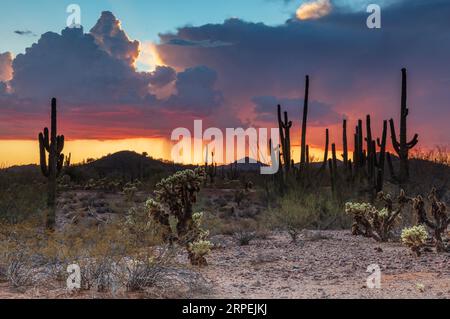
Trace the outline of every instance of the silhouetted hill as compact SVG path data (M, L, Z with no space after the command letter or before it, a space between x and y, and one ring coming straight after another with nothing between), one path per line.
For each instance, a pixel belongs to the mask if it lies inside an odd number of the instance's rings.
M105 156L103 158L81 165L76 165L67 169L66 173L75 179L98 178L110 177L113 178L119 178L127 180L139 179L144 180L160 174L169 173L183 168L179 165L154 159L131 151L122 151L120 152Z

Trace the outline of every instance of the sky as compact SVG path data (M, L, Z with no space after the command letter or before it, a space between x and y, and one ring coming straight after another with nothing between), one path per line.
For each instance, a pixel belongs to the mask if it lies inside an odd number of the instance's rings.
M170 159L170 133L177 127L192 128L194 119L203 119L206 127L276 127L276 105L280 103L294 121L293 132L294 158L298 157L299 133L305 74L311 76L311 95L308 142L318 159L324 143L324 129L330 128L332 141L341 147L341 124L344 117L352 124L371 113L375 135L379 135L383 121L392 118L398 121L400 106L401 67L408 69L410 115L408 119L410 138L417 132L420 137L420 147L425 149L450 143L448 128L450 93L450 2L445 0L307 0L193 0L189 1L169 0L96 0L60 1L2 0L0 8L0 165L37 163L38 159L36 136L48 123L50 99L55 96L58 100L60 134L64 134L67 140L65 152L71 152L75 162L91 157L95 158L123 149L146 152L155 157ZM376 2L381 8L381 29L367 28L367 5ZM66 28L67 6L74 3L81 8L81 28Z

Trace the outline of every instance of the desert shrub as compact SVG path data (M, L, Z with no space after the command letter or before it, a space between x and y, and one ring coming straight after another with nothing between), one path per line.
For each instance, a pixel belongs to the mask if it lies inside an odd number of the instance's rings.
M18 183L12 183L0 189L0 220L10 223L19 223L33 217L41 215L45 208L45 192L41 192L39 185L35 183L22 184Z
M411 249L411 250L416 256L420 256L422 248L425 246L428 238L428 233L424 225L420 225L409 228L405 228L402 232L401 238L404 245Z
M123 188L123 192L125 195L128 202L132 202L134 200L135 196L142 184L139 180L135 180L137 181L127 183Z
M325 229L346 227L348 222L341 212L341 206L331 198L321 193L305 193L300 195L295 191L290 191L283 197L278 200L278 206L270 208L263 214L261 222L268 228L282 229L288 231L293 241L296 241L300 231L307 228L314 229Z
M240 230L235 233L234 232L234 237L239 245L242 246L248 246L252 240L254 240L257 236L256 232L245 230Z
M147 201L146 206L150 214L151 219L160 224L163 230L163 237L167 242L172 243L177 242L186 247L190 261L194 265L202 266L207 264L205 256L209 251L206 246L213 246L205 240L210 235L208 231L202 229L202 220L203 214L193 212L193 205L197 199L197 195L205 178L205 171L201 168L196 168L198 169L181 171L166 179L164 179L156 185L155 194L155 198Z
M66 271L68 264L79 264L81 271L82 289L94 289L99 292L110 292L120 289L127 290L133 277L139 277L135 273L146 274L147 278L155 278L155 274L161 271L163 265L171 263L176 252L173 247L170 253L161 254L157 245L162 242L160 235L156 232L147 232L144 236L134 230L139 229L145 229L139 217L134 216L132 225L127 224L127 220L119 220L115 223L89 228L73 225L60 232L46 233L42 225L32 222L13 224L0 223L0 280L5 280L15 287L24 287L42 281L47 285L54 280L64 285L68 275ZM125 260L137 261L140 266L135 269L127 269L124 265ZM145 223L149 222L147 217Z
M4 275L6 280L15 288L25 288L33 284L33 280L31 263L30 256L27 251L21 250L16 250L15 251L11 251L5 256L2 257L6 258L6 264L4 267Z

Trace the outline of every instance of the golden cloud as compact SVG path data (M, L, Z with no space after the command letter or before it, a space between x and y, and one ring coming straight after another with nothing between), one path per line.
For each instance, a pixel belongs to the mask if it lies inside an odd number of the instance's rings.
M330 0L315 0L317 1L307 2L302 4L297 10L296 15L298 19L302 20L317 19L327 15L331 12L332 8L332 4L331 4Z

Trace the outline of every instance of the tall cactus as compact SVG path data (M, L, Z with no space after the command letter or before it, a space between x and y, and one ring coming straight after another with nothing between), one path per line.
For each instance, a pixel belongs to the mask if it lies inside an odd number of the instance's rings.
M62 169L64 161L64 155L62 151L64 147L64 135L58 136L57 133L57 118L56 99L53 97L51 104L51 127L50 136L48 128L44 128L44 132L39 134L38 138L40 150L40 164L43 175L48 178L47 211L46 225L47 229L52 230L54 229L56 220L56 179ZM46 151L48 154L48 164L47 166Z
M343 153L342 155L344 167L346 170L348 167L348 159L349 161L348 152L348 148L347 129L347 121L345 118L343 121Z
M284 112L284 122L281 116L281 105L278 105L278 118L280 134L280 138L284 163L286 173L288 173L290 169L291 163L291 151L290 134L290 130L293 124L292 121L289 121L287 112Z
M325 147L324 150L324 157L322 165L320 171L321 171L325 170L328 163L329 141L329 129L326 129Z
M307 144L306 144L307 122L308 114L309 92L309 76L306 76L305 93L304 101L303 114L302 124L301 141L301 166L305 166L303 165L306 164L307 159L306 150Z
M373 184L375 176L375 168L377 160L376 157L376 144L372 137L371 123L371 119L370 115L367 115L366 120L366 126L367 134L366 138L367 148L367 167L368 179L370 184Z
M376 163L377 172L376 189L377 194L383 190L384 179L385 165L386 151L387 129L387 121L383 121L383 129L382 136L381 140L377 138L377 143L380 150L379 157Z
M398 155L400 159L400 172L398 178L398 182L402 183L406 182L409 178L409 165L408 163L409 151L417 145L418 141L418 134L415 134L413 138L409 143L407 140L407 118L409 114L409 110L407 107L407 71L404 67L402 70L402 86L401 107L400 130L400 139L398 141L393 118L390 120L391 136L393 147L395 151Z

